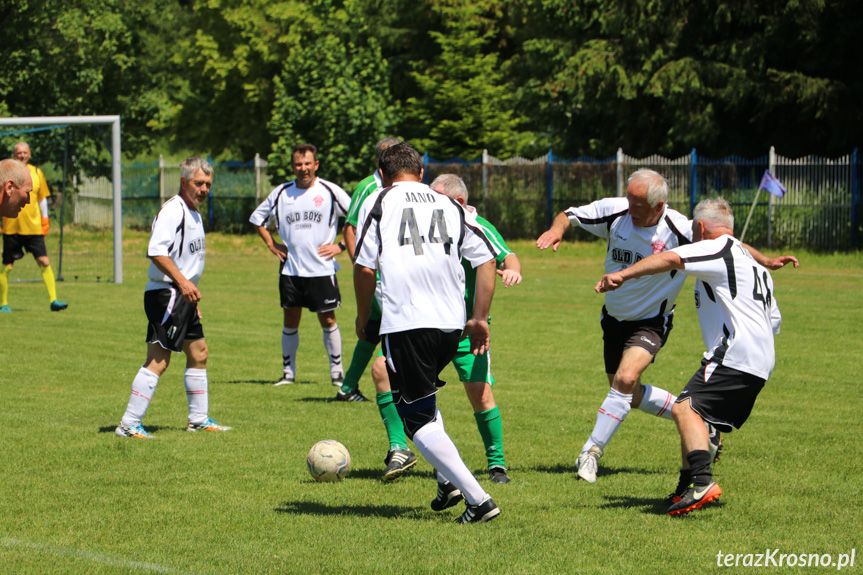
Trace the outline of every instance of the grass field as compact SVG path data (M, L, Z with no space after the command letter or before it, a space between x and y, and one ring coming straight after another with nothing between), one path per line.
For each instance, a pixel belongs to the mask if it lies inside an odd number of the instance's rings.
M277 388L268 385L281 374L280 325L274 259L255 237L210 235L201 307L210 355L211 416L235 430L224 434L187 434L182 355L162 379L144 423L158 441L125 440L113 434L128 399L131 382L145 355L142 293L146 275L145 234L126 232L124 285L61 282L60 298L71 303L67 312L50 313L41 283L12 284L9 299L15 313L0 317L0 573L95 573L704 573L743 570L717 566L717 554L779 553L850 554L861 540L863 456L858 361L863 345L863 255L800 255L802 267L774 272L775 292L784 320L777 342L777 365L745 428L727 437L724 455L714 472L725 493L718 503L682 518L666 517L660 500L675 486L680 452L674 424L634 411L606 451L596 485L575 481L574 463L606 392L598 318L602 299L591 290L601 274L603 244L565 244L559 253L540 252L526 242L514 244L524 264L525 283L496 293L492 337L497 399L502 411L506 455L513 482L502 487L488 482L481 440L468 402L450 367L443 377L452 383L438 395L448 430L468 464L502 509L501 517L486 525L454 526L460 507L437 514L428 508L435 486L430 465L423 461L395 484L380 482L386 439L375 404L335 404L318 322L307 313L302 323L297 385ZM692 299L690 278L680 298L674 333L645 380L677 393L698 366L703 349ZM353 456L353 471L343 484L317 484L307 474L303 458L312 444L328 437L344 442ZM350 269L339 272L345 306L338 312L347 360L352 352L355 309ZM862 555L844 571L859 572ZM368 374L360 388L374 395ZM787 573L787 566L758 570Z

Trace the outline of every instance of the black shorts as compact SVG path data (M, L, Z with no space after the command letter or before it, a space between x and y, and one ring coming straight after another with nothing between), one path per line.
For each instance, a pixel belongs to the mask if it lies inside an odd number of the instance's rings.
M279 279L279 287L281 307L286 308L293 308L297 307L306 308L315 313L320 313L332 311L340 307L340 292L335 274L331 276L311 277L288 276L280 274Z
M765 384L765 380L753 375L703 359L701 368L695 373L677 399L677 403L690 399L691 408L704 419L722 432L731 432L733 428L740 429L749 416L757 396Z
M3 265L10 265L15 261L23 258L25 249L35 257L33 258L45 257L48 255L43 235L27 235L13 234L7 235L3 234L3 244L2 261Z
M147 343L157 343L166 349L175 352L183 352L183 345L186 340L192 341L204 339L203 329L198 316L196 303L187 302L177 288L146 291L144 297L144 307L149 322L147 332Z
M382 340L379 332L381 325L381 319L369 319L363 331L363 334L366 342L372 343L376 345Z
M416 329L382 335L382 352L385 357L394 403L404 402L409 404L435 394L445 383L438 378L439 374L452 360L456 353L462 330L446 332L438 329Z
M664 345L673 327L673 313L658 316L642 320L632 321L620 321L609 315L605 307L603 305L601 323L603 331L605 368L607 374L614 374L618 369L624 350L631 347L639 347L645 349L655 357L658 352Z

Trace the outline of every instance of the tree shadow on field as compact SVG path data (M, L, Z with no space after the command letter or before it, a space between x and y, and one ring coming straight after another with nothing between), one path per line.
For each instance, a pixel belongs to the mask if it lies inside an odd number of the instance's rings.
M417 510L413 507L389 505L348 505L336 506L313 502L295 501L286 501L273 510L278 513L293 514L310 514L326 516L339 516L344 515L370 517L402 518L412 515L416 515Z

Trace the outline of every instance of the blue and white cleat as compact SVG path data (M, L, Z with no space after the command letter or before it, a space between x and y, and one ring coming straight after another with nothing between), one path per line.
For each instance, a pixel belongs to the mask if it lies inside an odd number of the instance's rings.
M195 432L200 431L228 431L232 429L231 427L221 425L211 418L208 418L204 423L200 424L194 424L190 422L187 427L187 431Z
M115 434L121 437L125 437L145 439L155 439L155 437L146 431L140 423L127 426L121 423L115 430Z

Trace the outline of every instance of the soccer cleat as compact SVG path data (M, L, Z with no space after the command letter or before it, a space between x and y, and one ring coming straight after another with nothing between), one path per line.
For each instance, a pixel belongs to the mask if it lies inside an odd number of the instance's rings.
M680 471L678 484L674 491L665 498L663 502L666 508L680 501L691 483L691 475L689 469L681 469Z
M62 302L58 300L55 300L51 302L50 306L50 310L53 311L60 311L65 309L68 307L68 303Z
M588 451L580 454L577 461L577 478L586 480L590 483L595 483L598 469L598 461L602 456L604 451L599 447L593 444Z
M509 483L511 480L507 474L507 470L502 466L494 466L489 469L490 480L495 483L504 484Z
M344 380L344 374L340 374L336 376L331 376L331 384L334 386L342 387Z
M711 461L715 463L719 460L722 449L722 436L719 430L715 428L712 424L705 422L708 432L708 441L709 439L708 450L711 457Z
M12 313L13 310L7 305L2 305L4 306L0 307L0 312L5 313Z
M437 493L435 499L432 500L430 506L433 511L441 511L453 506L463 499L463 495L457 487L451 483L438 483Z
M354 389L353 391L345 393L340 390L337 392L337 396L335 398L336 401L345 402L366 402L370 401L357 389Z
M717 499L721 495L722 491L720 487L715 481L711 481L708 485L700 486L690 485L679 501L671 505L668 509L668 514L674 516L686 514L695 509L701 509L703 505Z
M115 435L122 437L130 437L144 439L154 439L155 437L147 432L140 423L127 426L121 423L115 430Z
M414 453L409 450L401 449L396 449L388 452L384 462L386 465L383 478L386 482L397 478L408 469L412 467L417 463L417 459Z
M194 424L190 422L187 427L187 431L193 432L202 431L227 431L233 429L230 427L221 425L211 418L209 418L202 424Z
M275 384L274 382L274 386L280 386L294 384L295 380L293 376L283 375L281 379L279 379Z
M490 521L500 514L500 510L489 496L480 505L472 505L468 504L465 512L454 521L459 524L472 523L478 523Z

